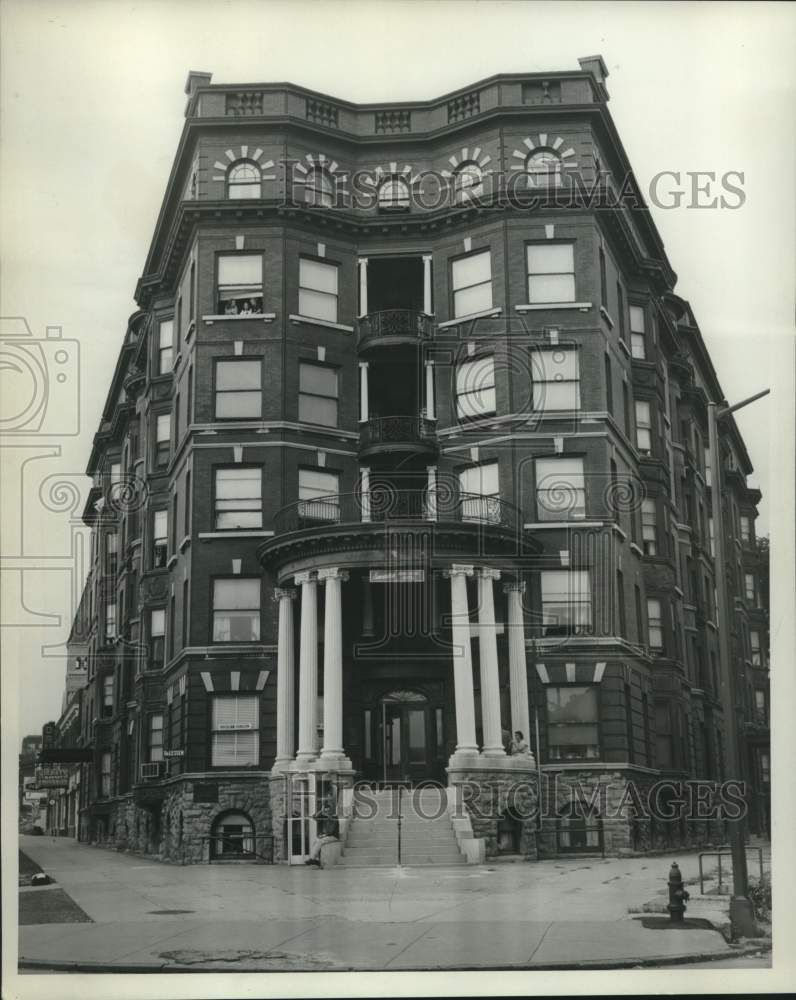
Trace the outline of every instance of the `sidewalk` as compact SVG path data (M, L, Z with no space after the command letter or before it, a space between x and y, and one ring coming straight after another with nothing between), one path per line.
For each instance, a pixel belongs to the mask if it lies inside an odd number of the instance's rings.
M20 837L20 847L46 870L95 923L47 924L19 927L20 959L25 966L136 971L368 970L610 967L732 957L739 953L711 926L651 926L661 921L631 919L627 908L641 905L665 886L671 860L677 860L686 878L697 873L697 854L638 859L575 859L451 868L405 869L318 869L279 866L227 865L176 867L65 840Z

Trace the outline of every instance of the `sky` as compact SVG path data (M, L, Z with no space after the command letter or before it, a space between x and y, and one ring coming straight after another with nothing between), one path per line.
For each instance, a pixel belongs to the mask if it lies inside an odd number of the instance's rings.
M609 70L610 110L643 191L663 171L674 171L688 192L690 171L743 172L743 204L737 208L655 207L650 208L678 277L677 292L691 302L727 398L734 402L772 385L775 393L737 416L764 496L758 528L776 536L783 447L793 433L777 419L792 403L796 7L787 4L409 2L289 3L242 0L166 0L55 2L4 0L0 5L2 273L0 277L0 317L25 317L35 340L43 340L47 326L61 327L67 378L35 439L0 435L4 472L2 490L4 705L19 703L18 733L34 732L60 712L73 593L80 586L79 515L88 482L83 474L122 338L184 120L184 85L189 69L213 72L213 82L288 81L353 101L429 99L499 72L576 70L579 58L601 52ZM659 189L665 205L675 180L669 176ZM57 343L40 349L52 365Z

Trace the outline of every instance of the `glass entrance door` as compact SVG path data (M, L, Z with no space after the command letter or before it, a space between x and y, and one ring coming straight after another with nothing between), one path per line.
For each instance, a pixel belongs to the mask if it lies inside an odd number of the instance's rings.
M428 777L431 763L430 754L430 731L431 717L429 707L423 695L413 691L395 691L381 699L379 775L382 781L415 783Z
M316 811L316 777L310 774L305 776L286 775L287 829L287 854L289 864L303 864L309 855L311 846L316 836L317 824L315 819Z

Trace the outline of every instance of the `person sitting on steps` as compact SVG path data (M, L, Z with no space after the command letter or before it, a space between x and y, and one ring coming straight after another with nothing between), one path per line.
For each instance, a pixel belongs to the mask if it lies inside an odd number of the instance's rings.
M527 755L530 753L528 744L527 744L521 731L515 731L510 750L511 755Z
M339 838L339 824L332 795L330 794L314 817L317 822L317 835L311 847L310 852L305 864L322 868L321 853L322 849L325 844L337 842Z

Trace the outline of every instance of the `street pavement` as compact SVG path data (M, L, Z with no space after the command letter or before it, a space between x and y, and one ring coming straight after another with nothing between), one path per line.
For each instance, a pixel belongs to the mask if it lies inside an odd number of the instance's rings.
M738 952L711 926L650 928L627 913L656 897L664 902L670 862L677 860L686 880L698 873L697 854L621 859L556 859L536 863L502 862L456 868L350 869L222 864L180 867L80 844L72 840L22 836L20 848L54 878L94 922L19 927L19 956L24 962L94 964L126 971L175 969L240 971L269 970L374 970L585 967L735 957Z

